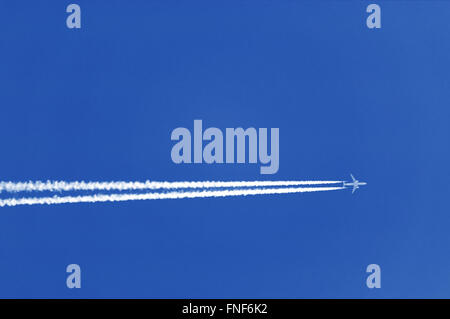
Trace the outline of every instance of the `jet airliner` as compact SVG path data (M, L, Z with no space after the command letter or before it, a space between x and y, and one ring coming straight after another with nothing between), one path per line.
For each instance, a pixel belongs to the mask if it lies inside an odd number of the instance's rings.
M366 185L368 184L365 182L359 182L358 179L357 181L351 173L350 175L352 179L352 182L348 182L344 181L343 184L344 187L353 187L352 194L361 186Z

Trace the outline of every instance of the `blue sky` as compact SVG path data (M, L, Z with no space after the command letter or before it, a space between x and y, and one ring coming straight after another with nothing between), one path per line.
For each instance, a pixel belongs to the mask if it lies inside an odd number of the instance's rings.
M450 296L448 170L450 39L450 2L381 1L382 29L368 30L365 9L370 2L358 1L76 1L82 9L82 29L70 31L65 24L67 2L28 1L0 2L0 92L1 180L225 180L348 179L350 173L369 183L354 195L347 191L272 196L17 207L0 208L0 297L89 298L101 297L148 298L441 298ZM204 127L275 127L280 129L280 168L276 175L259 175L259 164L177 165L172 162L170 133L177 127L193 128L193 119L202 119ZM65 267L74 262L82 268L82 289L67 289ZM381 265L382 289L367 289L365 266L374 263Z

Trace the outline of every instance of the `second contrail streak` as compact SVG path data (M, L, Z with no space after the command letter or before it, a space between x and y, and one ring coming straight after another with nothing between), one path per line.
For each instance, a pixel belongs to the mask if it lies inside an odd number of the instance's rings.
M281 194L326 191L339 190L344 189L344 187L290 187L288 188L266 188L254 189L220 190L195 191L187 192L178 191L174 192L160 193L130 194L100 194L80 196L66 196L60 197L56 195L51 197L8 198L0 200L0 207L8 206L29 205L49 205L69 203L84 203L107 202L132 201L137 200L175 199L192 198L222 197L255 195L274 194Z

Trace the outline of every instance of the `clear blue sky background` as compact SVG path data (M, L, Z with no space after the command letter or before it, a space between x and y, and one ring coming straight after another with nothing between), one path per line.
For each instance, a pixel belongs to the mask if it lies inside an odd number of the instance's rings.
M0 297L46 297L69 298L89 297L218 298L313 298L450 297L450 208L448 203L450 91L450 1L382 1L382 30L369 30L365 25L367 1L76 1L82 8L82 30L68 30L65 25L67 1L0 1L0 180L165 180L348 179L351 172L369 184L354 195L349 191L274 196L17 207L0 208ZM261 176L258 165L174 165L170 157L172 129L182 126L192 129L194 119L202 119L205 127L280 127L280 168L278 174ZM66 265L76 263L82 267L82 289L66 289ZM367 264L380 264L382 272L382 288L371 290L365 286Z

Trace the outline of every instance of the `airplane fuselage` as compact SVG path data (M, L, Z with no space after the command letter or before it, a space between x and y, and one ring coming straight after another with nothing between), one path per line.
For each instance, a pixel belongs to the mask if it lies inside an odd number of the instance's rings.
M357 187L361 186L366 185L368 184L365 182L348 182L350 183L344 182L344 186L353 186L351 187L355 186Z

